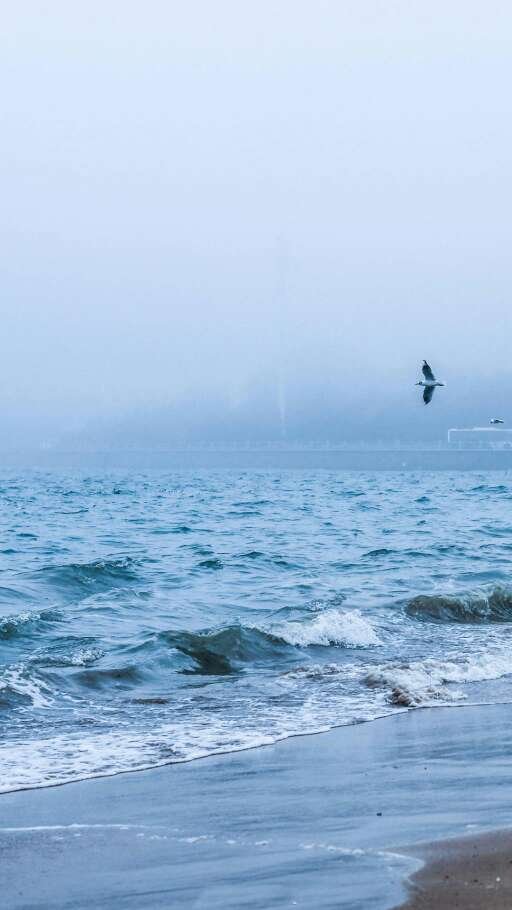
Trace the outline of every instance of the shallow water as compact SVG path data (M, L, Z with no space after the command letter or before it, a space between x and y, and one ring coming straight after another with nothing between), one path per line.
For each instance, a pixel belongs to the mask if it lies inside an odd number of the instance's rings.
M44 785L240 749L338 725L369 721L383 715L422 705L508 699L512 654L512 474L358 473L327 471L154 471L143 472L4 472L0 477L0 789L7 790Z

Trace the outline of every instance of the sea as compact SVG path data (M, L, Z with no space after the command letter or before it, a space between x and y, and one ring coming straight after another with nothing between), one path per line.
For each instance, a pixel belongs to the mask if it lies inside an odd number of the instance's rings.
M283 739L352 724L369 724L384 716L431 706L510 701L512 662L512 473L508 471L355 471L326 468L173 468L161 464L153 468L5 468L0 471L0 791L43 787L264 746Z

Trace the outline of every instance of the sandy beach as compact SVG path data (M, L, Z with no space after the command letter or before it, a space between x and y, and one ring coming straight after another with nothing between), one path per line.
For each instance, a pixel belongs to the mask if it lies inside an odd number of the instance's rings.
M421 857L426 863L409 881L410 896L399 910L449 910L454 907L466 910L508 910L512 905L512 831L505 829L476 837L456 838L440 842L418 850L412 850L412 854Z
M418 710L314 736L295 737L271 746L156 769L43 789L5 794L0 799L0 868L4 905L9 908L162 907L206 908L341 907L353 910L380 910L399 906L407 897L407 880L429 855L422 844L506 827L512 820L511 706L498 705ZM449 853L443 848L442 865L424 866L412 883L414 897L408 907L450 906L499 908L508 880L501 871L507 850L496 851L493 861L481 852L487 871L480 869L471 877L500 876L504 887L485 890L486 903L441 903L423 895L426 885L440 875L460 875L461 848L455 840Z

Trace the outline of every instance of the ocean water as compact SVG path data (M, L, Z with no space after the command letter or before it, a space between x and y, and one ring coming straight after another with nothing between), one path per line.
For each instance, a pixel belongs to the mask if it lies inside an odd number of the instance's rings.
M0 476L0 791L50 785L234 751L347 724L370 722L378 717L427 705L509 701L512 666L512 475L508 473L353 472L324 470L155 470L139 471L4 471Z

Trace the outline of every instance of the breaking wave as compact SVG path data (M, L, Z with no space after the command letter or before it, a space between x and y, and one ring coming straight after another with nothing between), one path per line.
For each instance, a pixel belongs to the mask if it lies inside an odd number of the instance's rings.
M271 658L280 645L276 638L257 628L247 628L240 624L235 624L221 629L194 633L185 631L172 631L161 633L161 638L178 651L190 658L193 662L192 666L183 670L184 673L198 673L206 675L225 675L236 672L243 664Z
M35 708L47 708L53 703L47 685L31 676L23 667L12 667L5 670L0 678L0 709L26 705Z
M236 624L215 630L208 630L194 633L186 631L171 631L160 633L160 639L194 661L195 666L183 669L184 674L193 672L209 675L225 675L235 672L244 664L275 659L283 650L318 646L350 648L368 648L382 643L371 625L358 611L343 611L329 609L324 612L314 614L312 618L275 622L265 626L248 626Z
M466 699L466 694L457 689L451 688L453 684L463 684L498 679L512 672L511 653L493 651L473 656L456 657L448 660L429 659L382 666L368 673L364 681L369 688L384 690L388 703L395 705L409 707L431 704L441 701L447 703Z
M322 646L339 646L349 648L366 648L382 644L373 627L367 619L357 610L347 611L329 609L318 614L309 622L290 621L274 627L274 633L291 645L305 647L317 645Z
M54 783L244 748L345 724L360 723L418 706L507 699L512 662L512 531L509 477L483 473L448 479L446 474L362 474L340 477L338 472L208 471L171 473L166 454L163 471L61 475L31 472L5 478L0 524L2 536L0 603L0 790Z
M0 618L0 640L4 639L9 639L22 634L28 634L34 631L34 627L60 619L60 613L55 610L48 609L40 611L26 611L10 616Z
M512 592L502 587L497 587L489 593L480 593L457 596L431 595L420 595L409 601L405 608L407 615L417 619L438 622L467 623L499 623L512 622Z

